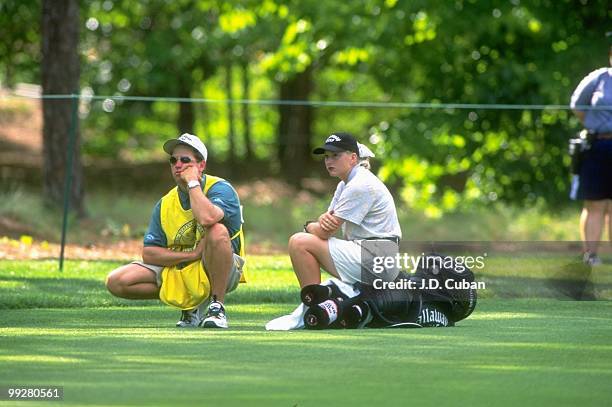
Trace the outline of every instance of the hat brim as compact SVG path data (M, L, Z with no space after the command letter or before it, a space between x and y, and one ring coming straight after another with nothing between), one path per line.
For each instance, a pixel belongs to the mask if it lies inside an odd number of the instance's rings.
M174 148L180 143L180 144L184 144L175 139L173 139L166 141L163 145L163 149L167 154L172 155Z
M321 147L316 148L313 150L313 154L317 154L318 155L323 154L327 151L335 152L339 152L348 151L348 150L338 147L330 145L326 145Z
M176 146L180 145L183 145L191 148L195 150L195 148L189 144L176 139L172 139L167 141L166 141L163 146L164 151L171 156Z

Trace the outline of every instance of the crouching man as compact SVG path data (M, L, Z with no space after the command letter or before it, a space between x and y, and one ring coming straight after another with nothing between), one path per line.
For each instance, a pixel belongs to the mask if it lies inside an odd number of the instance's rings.
M225 293L235 289L242 277L244 249L240 200L234 188L225 180L205 173L207 156L207 149L198 137L186 133L175 139L166 141L163 147L168 154L171 173L177 186L160 199L154 208L144 241L142 260L119 267L108 275L106 285L110 293L118 297L130 299L156 299L161 297L165 302L182 309L181 319L175 324L179 327L228 328L228 324L224 306ZM210 302L204 316L199 309Z

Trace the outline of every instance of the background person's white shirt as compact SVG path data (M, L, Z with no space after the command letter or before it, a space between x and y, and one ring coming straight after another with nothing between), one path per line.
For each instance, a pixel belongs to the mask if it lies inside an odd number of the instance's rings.
M343 237L348 240L382 237L396 237L401 238L401 232L393 197L385 185L370 171L360 166L355 166L349 175L347 182L341 181L338 185L329 207L329 211L334 211L334 215L346 221L342 226Z

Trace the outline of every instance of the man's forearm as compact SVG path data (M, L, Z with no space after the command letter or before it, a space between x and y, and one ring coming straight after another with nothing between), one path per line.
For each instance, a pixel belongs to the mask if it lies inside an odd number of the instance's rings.
M224 212L217 206L211 203L211 201L206 197L201 189L197 188L189 189L189 196L192 210L194 217L197 221L199 223L204 226L210 226L222 220L224 216Z
M316 236L320 238L320 239L327 240L335 234L335 231L331 232L327 232L323 230L319 222L312 222L311 224L310 222L306 228L307 232Z
M173 251L167 248L152 246L145 246L143 250L143 262L149 264L163 266L172 266L184 262L190 262L198 259L198 254L194 251L187 252Z

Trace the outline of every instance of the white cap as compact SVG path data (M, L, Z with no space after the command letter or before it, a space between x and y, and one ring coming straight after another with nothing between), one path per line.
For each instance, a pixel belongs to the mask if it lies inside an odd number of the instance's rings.
M375 157L374 153L366 146L360 143L358 143L359 154L359 158L366 158Z
M176 139L169 140L164 143L163 148L165 152L171 155L175 147L180 144L190 146L202 155L204 161L207 161L207 149L202 141L196 136L188 133L184 133Z

